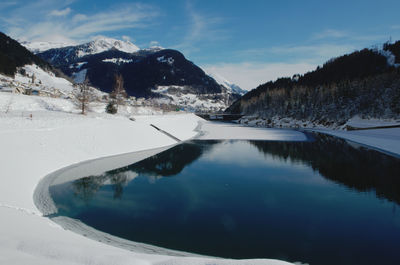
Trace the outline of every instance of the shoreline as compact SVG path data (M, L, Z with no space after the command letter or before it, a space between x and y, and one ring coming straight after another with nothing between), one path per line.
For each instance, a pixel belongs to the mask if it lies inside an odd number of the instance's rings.
M42 178L37 185L34 192L33 199L36 207L42 213L43 217L47 217L65 229L99 242L116 247L139 253L164 255L178 257L197 257L223 259L222 258L208 256L160 247L153 245L127 240L101 231L91 227L83 223L79 220L57 215L57 209L53 201L49 192L49 186L71 181L90 175L100 174L106 171L119 168L130 165L169 149L182 143L192 140L207 140L209 132L202 130L204 122L199 120L197 126L192 130L198 133L193 137L184 140L168 146L139 151L116 155L102 157L76 163L60 169L49 174ZM297 141L310 141L310 135L305 132L301 132L306 137L297 139ZM291 129L272 129L273 131L281 133L284 131L294 131ZM235 125L239 130L248 128L244 126ZM210 123L215 126L225 126L225 123L216 124ZM228 140L223 138L213 136L219 140ZM259 130L256 128L251 128L251 130Z
M102 242L109 245L140 253L164 255L178 257L189 257L220 258L218 257L213 257L155 246L153 245L141 243L120 238L90 227L78 220L63 216L58 216L56 208L48 191L50 186L54 184L60 184L68 181L72 181L90 175L100 174L106 171L130 165L169 149L184 142L192 140L205 140L207 132L202 130L203 122L199 121L197 127L193 130L197 132L196 136L168 146L107 157L103 157L74 164L51 173L41 179L36 188L34 194L34 201L37 208L42 212L44 217L47 217L64 228L78 234L89 238L95 241ZM388 152L379 148L347 139L344 137L337 136L327 131L307 129L305 130L298 130L305 135L307 142L313 139L313 133L320 133L329 135L359 144L365 147L399 158L398 154ZM279 131L286 129L274 128ZM297 130L288 128L286 130ZM242 128L247 126L237 126ZM105 166L104 162L107 162Z
M77 167L83 165L99 171L113 167L119 167L124 163L131 163L137 159L144 158L160 150L165 150L178 143L148 125L153 124L182 140L197 139L243 139L297 141L303 141L308 138L302 133L291 129L286 131L244 127L231 131L231 126L210 124L191 114L183 114L160 116L138 116L135 122L119 117L102 116L98 117L51 112L35 113L33 120L10 116L0 120L0 138L0 142L7 152L0 152L0 158L4 162L2 179L7 185L0 188L0 217L4 220L4 224L0 229L3 239L0 243L0 260L6 264L56 264L66 265L71 263L78 264L101 264L105 263L154 265L169 264L183 265L190 264L241 264L274 265L292 264L284 261L268 259L234 260L208 257L176 251L170 257L171 251L156 247L160 252L155 253L153 246L149 247L144 244L130 246L134 251L121 248L120 241L105 235L91 239L95 235L87 228L83 228L80 234L69 231L82 226L73 220L52 220L39 214L39 210L45 210L50 215L54 210L54 205L45 198L46 194L41 189L52 182L52 175L69 172L77 177ZM62 228L56 222L65 222L69 227ZM112 158L118 158L112 163L101 163ZM38 202L44 204L43 208L37 205ZM121 155L126 158L121 160ZM138 252L141 247L142 252ZM230 134L226 135L227 130Z

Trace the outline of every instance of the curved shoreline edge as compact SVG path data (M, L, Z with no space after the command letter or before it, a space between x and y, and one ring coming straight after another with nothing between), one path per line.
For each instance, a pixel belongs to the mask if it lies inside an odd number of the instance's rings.
M164 255L174 257L192 257L215 258L196 254L173 250L142 243L135 242L117 237L103 232L86 225L78 220L67 217L56 215L57 210L49 193L49 186L57 182L61 183L67 181L71 181L88 175L100 173L109 170L126 166L132 164L173 147L181 142L167 146L129 153L104 157L80 162L63 168L49 174L40 180L35 189L33 197L35 205L44 215L65 229L86 237L92 240L104 243L113 246L138 253ZM321 133L344 139L395 157L400 158L399 154L393 153L365 143L346 138L342 135L336 135L327 131L313 130L299 131L304 134L309 141L312 136L312 132ZM198 121L198 125L193 131L198 132L195 136L182 142L196 139L201 139L209 133L202 130L203 121Z
M33 197L34 203L37 208L44 216L49 218L63 228L96 241L127 250L147 254L154 254L181 257L194 257L213 258L222 259L220 258L207 256L164 248L142 243L135 242L117 237L90 227L78 220L63 216L57 216L57 209L49 193L49 186L75 180L89 175L100 174L106 171L126 166L135 163L187 141L198 139L207 138L209 132L203 129L204 121L199 120L196 127L192 130L197 133L195 136L168 146L140 151L98 158L84 161L62 168L51 173L42 178L37 185L34 191ZM309 137L307 133L288 130L293 132L294 138L298 138L297 141L308 141ZM288 131L286 128L279 131ZM260 129L253 128L255 131ZM266 136L267 139L272 136ZM242 127L247 130L249 128Z
M65 229L89 238L96 241L127 250L147 254L154 254L181 257L206 257L197 254L178 251L147 244L132 241L117 237L93 228L76 219L63 216L57 216L57 209L53 201L49 192L49 187L56 182L61 182L72 181L91 174L103 173L105 169L110 170L126 166L140 161L146 158L171 148L177 144L164 147L106 157L85 161L65 167L49 174L40 180L34 191L33 199L36 206L43 215L43 217L47 217Z

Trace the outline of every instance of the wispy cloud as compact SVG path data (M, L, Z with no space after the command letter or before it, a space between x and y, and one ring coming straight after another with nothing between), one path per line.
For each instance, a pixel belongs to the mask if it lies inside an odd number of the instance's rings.
M189 19L189 23L187 28L186 33L181 41L177 44L171 48L181 49L184 53L189 54L199 50L199 45L212 42L213 43L220 40L226 40L229 36L226 30L221 29L220 25L223 23L223 19L220 17L216 17L199 13L193 6L192 2L186 2L186 14Z
M71 8L67 7L67 8L60 10L53 10L48 14L51 16L57 16L55 17L62 16L66 16L72 11Z
M3 1L1 2L0 3L0 10L10 7L14 6L18 4L17 1Z
M243 89L250 90L261 84L278 78L287 76L291 77L295 74L302 74L315 69L317 65L308 63L270 63L248 62L244 62L242 63L227 63L212 65L203 65L202 68L209 72L218 74L224 77L228 80L238 85Z
M34 41L38 40L45 41L67 41L78 42L85 41L96 35L112 32L114 34L120 30L131 28L141 28L146 27L146 24L159 14L157 9L151 6L137 3L132 3L114 6L105 11L94 13L76 13L68 6L72 0L60 0L56 1L44 0L39 0L25 6L22 6L11 11L8 17L3 19L7 33L17 39ZM35 13L35 18L31 15Z
M336 38L342 38L347 37L350 35L349 32L341 30L332 29L328 29L321 32L314 34L313 38L316 39L324 39L331 38L329 39Z
M340 40L342 41L353 42L362 42L381 41L386 38L389 37L383 34L368 34L357 32L353 32L349 30L327 29L320 32L315 33L311 38L311 40L316 41L328 41L332 42Z

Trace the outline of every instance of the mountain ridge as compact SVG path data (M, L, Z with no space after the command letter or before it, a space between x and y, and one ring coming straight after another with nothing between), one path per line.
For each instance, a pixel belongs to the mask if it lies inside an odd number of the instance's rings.
M117 73L122 75L126 91L129 96L149 98L162 98L167 99L184 108L188 101L195 103L197 97L208 102L202 105L198 102L190 107L191 111L207 110L205 106L214 105L213 111L221 111L240 96L232 87L219 84L199 67L189 60L180 52L176 50L159 48L140 49L136 46L122 47L115 44L112 39L113 46L107 45L91 47L102 42L94 42L61 48L52 49L36 54L43 59L60 69L69 77L74 78L76 82L82 82L86 76L92 85L104 92L110 93L113 88L114 77Z
M386 43L381 50L377 49L364 49L329 60L323 66L303 75L296 75L292 77L281 78L265 83L250 91L239 99L226 109L225 113L234 113L257 117L266 121L266 125L270 124L272 119L283 119L288 118L296 120L312 121L321 125L343 124L353 116L358 115L362 117L385 118L400 118L400 68L398 64L400 56L400 40L392 44Z

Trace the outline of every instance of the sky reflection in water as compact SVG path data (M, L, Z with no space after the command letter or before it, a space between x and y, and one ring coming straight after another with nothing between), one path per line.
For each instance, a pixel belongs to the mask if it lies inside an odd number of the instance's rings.
M133 165L49 188L60 214L76 218L89 225L103 231L132 240L169 248L216 256L236 258L275 258L290 261L301 261L313 264L395 264L400 258L400 214L399 209L400 195L400 160L363 148L354 148L341 139L320 135L312 142L221 141L196 141L184 143Z

